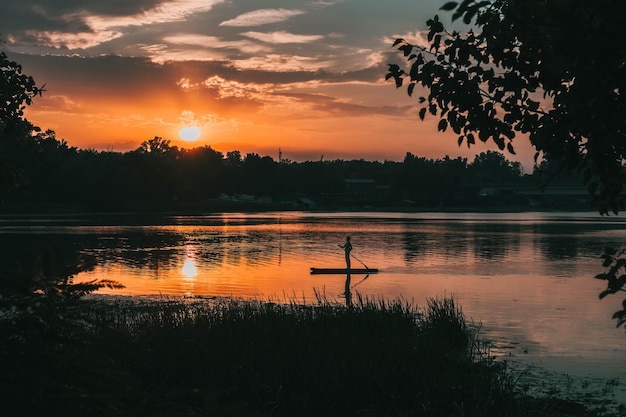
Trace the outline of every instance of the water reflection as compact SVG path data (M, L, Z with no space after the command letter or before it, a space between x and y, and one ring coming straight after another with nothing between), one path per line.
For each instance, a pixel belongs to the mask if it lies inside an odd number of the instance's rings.
M601 357L610 365L619 364L625 352L623 331L615 329L610 317L620 306L621 298L596 299L605 284L592 278L601 268L599 257L605 246L622 246L626 239L626 220L574 214L532 213L500 214L384 213L293 213L238 214L152 218L153 224L115 224L115 219L78 219L74 222L0 220L0 274L10 265L32 272L43 247L58 247L65 258L89 266L76 272L75 282L97 279L112 279L126 285L124 290L107 290L101 292L126 295L140 294L213 295L314 302L317 294L325 294L351 306L358 296L391 299L401 297L423 307L429 297L454 296L469 316L485 324L485 335L506 344L502 351L526 351L524 357L536 356ZM379 269L380 273L372 276L346 275L310 276L310 267L345 267L344 253L336 244L344 241L346 234L351 236L356 257L370 267Z
M350 216L325 214L315 215L274 213L262 215L238 214L164 218L164 224L144 225L56 225L11 225L0 228L0 249L8 258L28 265L29 248L41 247L42 243L71 246L82 256L94 260L94 270L88 272L123 282L136 293L153 293L166 290L175 293L185 293L188 287L180 279L197 278L206 283L203 288L207 291L218 290L210 284L220 281L231 295L252 297L272 291L300 292L311 284L302 278L310 266L341 266L343 255L336 245L348 234L352 236L355 254L365 264L394 273L425 276L444 273L459 275L476 274L482 276L538 274L542 276L594 276L599 266L596 261L604 246L615 242L619 245L626 234L621 223L573 219L569 222L561 217L555 224L537 216L524 218L517 215L496 219L489 215L478 215L443 218L439 216L426 217L370 214ZM393 286L402 287L398 280L370 288L387 291Z
M344 286L344 293L346 305L349 308L353 307L352 306L352 293L350 285L351 285L351 275L349 272L346 276L346 278Z
M188 278L195 278L197 275L197 269L195 264L195 260L191 258L186 258L183 265L182 270L183 275Z
M185 256L182 269L182 273L186 278L190 279L194 278L198 275L198 271L196 265L196 254L195 245L189 242L185 244Z

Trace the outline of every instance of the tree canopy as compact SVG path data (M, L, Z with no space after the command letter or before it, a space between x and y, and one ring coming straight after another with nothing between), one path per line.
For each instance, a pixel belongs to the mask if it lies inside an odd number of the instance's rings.
M22 73L22 66L16 62L9 60L5 52L0 52L0 203L5 194L18 188L26 180L22 172L13 165L8 159L7 141L19 140L39 130L28 122L23 115L25 108L32 103L32 99L44 91L43 87L37 87L33 78Z
M406 65L390 64L386 79L394 79L396 87L406 87L409 96L418 95L420 106L419 116L422 120L428 115L439 117L438 130L452 129L458 136L458 143L470 146L478 140L484 142L493 141L499 149L515 153L514 138L526 135L536 150L535 160L543 159L558 161L562 169L581 170L590 193L599 196L598 207L602 214L619 210L626 182L623 165L626 155L626 48L623 41L626 37L626 28L622 23L621 4L620 0L597 0L593 2L582 0L465 0L445 3L441 9L452 14L452 21L460 19L470 28L464 31L447 31L437 15L428 20L427 45L418 45L401 38L393 42L406 58Z
M37 87L33 78L22 73L22 65L10 60L4 52L0 52L0 99L2 104L0 107L0 134L6 129L13 127L24 122L23 113L27 105L31 104L34 97L43 93L45 87Z

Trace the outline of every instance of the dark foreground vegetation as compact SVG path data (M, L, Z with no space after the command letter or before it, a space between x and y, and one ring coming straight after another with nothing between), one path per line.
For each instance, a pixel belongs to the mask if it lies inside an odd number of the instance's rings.
M494 362L482 347L477 333L451 299L431 300L427 309L422 311L402 301L387 302L358 299L350 308L321 300L309 305L215 299L190 302L166 300L140 303L88 298L78 303L57 303L54 312L35 302L26 309L7 308L6 297L2 301L0 358L2 370L0 393L3 415L124 416L340 416L596 416L578 403L530 398L516 391L515 378L501 363Z

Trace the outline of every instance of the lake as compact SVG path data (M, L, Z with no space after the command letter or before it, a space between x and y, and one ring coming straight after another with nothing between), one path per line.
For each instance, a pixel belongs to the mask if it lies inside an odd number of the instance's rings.
M18 216L0 218L0 243L7 260L46 245L67 247L91 262L88 269L75 275L75 282L109 278L125 285L125 289L100 291L104 294L123 296L223 296L294 302L315 302L316 294L341 303L346 301L346 275L310 275L310 267L345 267L342 245L347 235L351 236L353 247L352 267L379 268L379 274L350 276L350 295L381 299L404 299L422 308L429 298L453 297L469 319L481 324L481 335L489 340L492 354L520 369L530 369L533 378L562 378L561 389L586 394L595 389L622 401L626 399L626 335L611 318L626 296L614 295L599 301L598 294L607 286L593 276L603 271L600 258L605 246L621 246L626 240L626 220L618 216L602 217L595 213L393 213L364 212L348 213L271 212L250 214L236 213L178 216L110 215L30 217Z

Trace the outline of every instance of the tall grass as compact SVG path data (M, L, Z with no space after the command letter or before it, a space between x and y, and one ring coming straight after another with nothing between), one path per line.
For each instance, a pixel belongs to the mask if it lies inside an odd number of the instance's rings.
M199 303L163 302L127 305L122 303L84 302L73 313L83 325L79 335L74 328L66 337L18 352L4 350L2 360L13 358L13 364L8 367L13 383L4 384L4 409L11 415L56 414L60 415L183 416L217 415L330 416L530 416L519 404L511 377L502 366L491 361L481 346L477 333L451 299L430 300L424 312L402 300L391 301L357 298L349 309L320 298L313 304L283 303L218 299Z

